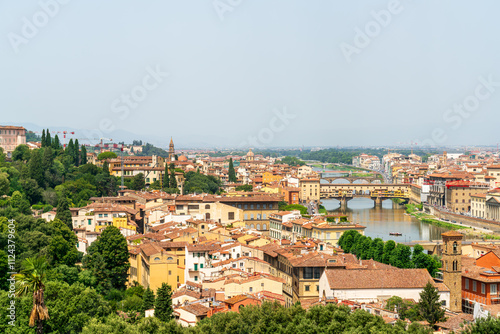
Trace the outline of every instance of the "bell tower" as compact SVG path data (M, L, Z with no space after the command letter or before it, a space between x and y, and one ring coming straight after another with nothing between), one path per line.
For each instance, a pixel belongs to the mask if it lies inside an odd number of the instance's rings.
M462 312L462 277L461 268L462 244L463 234L453 231L449 231L441 234L443 242L442 262L442 266L441 270L443 275L443 282L450 290L450 302L449 309L453 312Z
M175 152L174 145L172 137L171 136L171 140L169 146L169 155L168 160L170 161L174 161L175 159Z

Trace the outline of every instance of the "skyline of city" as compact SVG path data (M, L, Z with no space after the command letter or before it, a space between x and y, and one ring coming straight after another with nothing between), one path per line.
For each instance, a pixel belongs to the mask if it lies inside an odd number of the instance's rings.
M47 1L51 6L25 2L3 2L0 6L1 29L0 67L6 78L0 85L5 124L82 129L82 135L90 139L108 137L120 140L142 139L160 146L166 146L171 135L186 147L249 147L389 145L399 142L434 146L495 144L500 76L496 59L498 40L495 13L500 4L491 0L477 4L446 1L441 2L377 1L361 4L349 2L339 11L332 3L315 6L298 1L258 2L221 7L210 4L194 8L183 2L152 2L140 7L129 1L101 4Z

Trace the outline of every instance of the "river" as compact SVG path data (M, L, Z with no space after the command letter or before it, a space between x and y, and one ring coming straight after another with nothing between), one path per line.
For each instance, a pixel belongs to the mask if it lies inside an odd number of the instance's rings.
M382 208L375 208L373 200L366 198L356 198L349 201L347 211L343 213L340 209L340 202L334 199L323 199L322 203L328 211L332 211L335 214L347 214L349 221L366 226L365 235L375 238L380 238L385 241L390 240L394 240L398 242L406 242L420 240L441 240L441 234L448 229L424 223L413 217L405 214L405 210L404 206L393 203L392 200L385 200L382 204ZM389 235L390 232L399 232L403 234L399 236ZM336 180L332 183L346 183L346 180ZM314 168L317 172L322 170ZM322 184L327 181L321 180Z

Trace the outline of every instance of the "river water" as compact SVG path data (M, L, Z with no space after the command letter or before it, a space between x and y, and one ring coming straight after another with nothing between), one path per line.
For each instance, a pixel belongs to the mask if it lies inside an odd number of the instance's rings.
M375 238L380 238L385 241L388 240L394 240L397 242L407 242L421 240L441 240L441 233L446 232L446 228L439 227L423 223L411 216L405 214L405 207L401 205L396 204L390 200L383 201L382 208L375 208L374 201L368 198L356 198L349 201L347 211L343 213L340 209L340 201L333 199L326 199L322 200L322 204L328 211L332 211L335 214L347 214L349 221L366 226L365 235ZM390 232L399 232L403 234L399 236L389 235ZM346 180L336 180L332 183L346 183ZM322 184L327 181L321 180ZM321 171L315 168L316 171Z
M405 214L405 207L394 203L390 200L385 200L382 204L382 208L375 208L373 200L366 198L357 198L349 201L347 211L344 212L340 210L340 202L334 199L326 199L321 201L328 211L333 211L334 214L347 214L349 221L355 223L366 226L365 235L375 238L380 238L384 240L394 240L398 242L406 242L420 240L441 240L441 233L448 231L447 229L424 223L413 217ZM403 234L399 236L389 235L390 232L399 232Z

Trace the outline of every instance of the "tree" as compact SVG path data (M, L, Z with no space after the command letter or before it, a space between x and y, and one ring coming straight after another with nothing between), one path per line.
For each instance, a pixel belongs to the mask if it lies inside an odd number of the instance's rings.
M14 275L16 279L16 295L19 297L30 294L33 294L33 307L30 315L29 322L30 327L33 327L36 322L37 327L36 332L38 334L43 333L43 325L42 321L49 319L49 315L47 307L45 306L44 295L47 265L45 257L40 257L36 258L26 258L21 264L21 270L19 274Z
M131 189L136 190L141 190L145 188L145 178L143 173L139 173L132 178Z
M98 160L111 159L117 158L117 154L114 152L109 151L107 152L103 152L98 155Z
M230 183L234 183L237 182L237 179L235 170L233 164L233 160L231 157L229 161L228 176L228 180Z
M46 147L46 140L45 129L43 129L42 132L41 143L41 147Z
M9 176L8 174L4 172L0 172L0 196L8 194L10 189L10 182L8 176Z
M423 319L427 321L433 327L437 322L445 320L444 313L446 312L441 308L441 304L439 300L439 296L438 291L429 281L420 294L420 300L418 306L419 313Z
M98 290L103 291L111 287L120 290L124 290L128 275L128 270L130 266L129 259L129 255L127 243L125 238L117 227L113 226L109 226L103 230L102 234L92 244L88 249L88 253L84 259L85 266L92 270L94 274L97 278Z
M166 283L162 283L161 287L157 291L157 296L155 304L155 317L156 317L165 322L167 322L172 319L172 311L173 313L172 304L172 291L170 286Z
M30 158L31 152L28 146L23 144L22 145L18 145L14 150L12 154L12 157L13 161L28 161Z
M392 252L395 248L396 247L396 243L392 240L390 240L386 242L384 246L384 253L382 259L383 260L382 262L386 264L390 264L390 259Z
M240 185L235 187L235 190L238 191L244 191L249 192L253 191L253 186L251 184L248 184L244 185Z
M75 166L79 166L80 164L80 158L79 143L78 139L76 139L74 144L73 155L74 160L75 164Z
M155 296L153 291L149 288L144 292L142 299L143 300L142 305L142 311L144 312L147 310L154 308L155 302Z
M396 267L401 268L412 268L413 264L410 257L411 255L411 248L408 246L401 244L397 244L397 246L392 250L389 260L390 258L390 264Z
M52 140L52 145L51 145L54 150L59 150L61 147L59 138L57 134L56 134L53 141Z
M169 176L169 172L168 165L169 164L165 163L165 168L163 182L163 186L164 190L168 189L170 185Z
M29 175L29 177L33 179L41 186L44 184L44 173L41 154L40 155L40 150L37 149L32 152L28 165Z
M66 156L68 156L72 164L74 164L76 163L74 159L74 143L72 137L69 141L68 145L66 147L65 152Z
M63 193L60 197L58 203L55 218L60 220L63 222L72 230L73 226L72 225L72 218L71 213L66 195Z
M16 190L12 195L11 198L11 206L16 209L17 209L22 213L27 215L31 214L30 204L23 194Z
M462 333L467 334L475 334L500 333L500 319L489 316L486 318L479 318L475 320L473 324L467 325Z
M49 129L47 129L46 132L46 142L45 140L46 146L50 146L52 145L52 141Z
M171 163L170 166L170 173L169 188L177 189L177 181L175 175L175 167L173 163Z
M81 145L80 158L80 164L83 165L87 164L87 154L86 147L83 145Z

